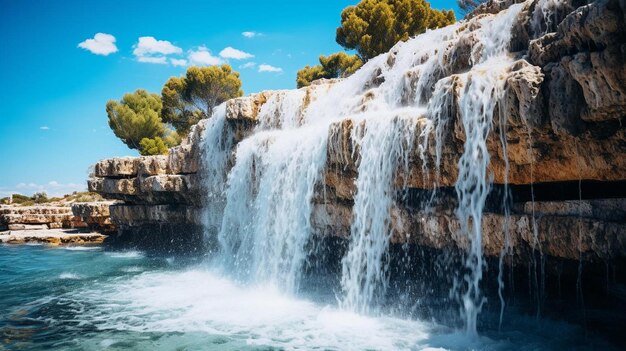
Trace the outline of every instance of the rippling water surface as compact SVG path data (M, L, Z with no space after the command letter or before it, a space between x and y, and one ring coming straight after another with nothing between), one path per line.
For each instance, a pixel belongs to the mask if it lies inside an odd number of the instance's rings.
M567 325L520 319L514 330L473 338L433 323L389 317L368 317L339 309L334 298L311 296L307 299L284 295L270 286L242 286L214 271L206 263L171 257L152 258L135 251L111 252L95 247L0 246L0 345L8 349L31 350L123 350L279 350L283 349L350 350L434 350L451 349L504 350L569 349L608 348L602 341L586 339L579 329Z

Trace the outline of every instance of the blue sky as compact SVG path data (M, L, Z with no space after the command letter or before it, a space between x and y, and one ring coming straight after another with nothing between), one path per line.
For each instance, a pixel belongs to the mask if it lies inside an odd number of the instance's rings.
M88 167L103 158L136 154L115 137L108 126L105 105L108 99L119 99L123 94L140 88L159 93L164 82L171 76L183 74L189 64L211 64L219 61L231 64L240 73L245 94L268 89L294 89L296 71L307 64L316 64L318 55L334 53L342 49L333 41L342 8L358 3L358 0L276 1L154 1L109 0L105 1L78 0L53 1L0 0L0 134L2 145L0 149L0 197L16 191L28 195L43 190L55 195L85 189ZM456 9L455 2L450 0L431 1L434 8Z

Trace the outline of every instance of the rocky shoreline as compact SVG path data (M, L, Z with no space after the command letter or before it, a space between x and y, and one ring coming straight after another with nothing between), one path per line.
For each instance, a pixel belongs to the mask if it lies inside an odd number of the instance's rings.
M62 245L98 245L104 242L107 236L96 232L92 232L88 230L70 229L44 229L42 230L22 230L16 231L0 232L0 243L5 244L33 244Z
M115 202L107 201L99 202L67 203L59 203L31 206L7 205L0 205L0 243L12 244L35 243L42 243L55 245L68 244L102 244L110 233L115 233L117 229L110 220L109 207Z

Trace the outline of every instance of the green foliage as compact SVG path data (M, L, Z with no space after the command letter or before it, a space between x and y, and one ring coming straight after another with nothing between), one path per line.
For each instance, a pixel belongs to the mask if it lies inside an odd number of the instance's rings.
M64 197L63 201L68 202L92 202L103 201L104 199L102 196L97 193L91 192L74 192L74 193L65 197Z
M168 131L162 139L168 148L176 146L180 144L182 140L181 136L175 131L173 130L168 130Z
M148 138L143 138L140 142L140 154L146 156L150 155L154 155L167 154L168 148L163 139L159 137L152 138L154 139Z
M397 42L407 40L411 37L421 33L428 29L440 28L455 22L455 17L452 10L438 10L432 9L426 0L362 0L356 5L345 8L341 14L341 26L336 29L336 42L347 49L355 49L360 57L365 61L390 50Z
M165 135L166 128L162 121L160 116L162 108L161 98L157 94L153 94L141 89L139 89L133 93L129 93L125 94L120 102L111 100L107 103L106 108L109 120L109 125L117 137L118 137L130 148L141 150L140 141L145 138L151 139Z
M14 194L13 193L12 198L13 203L20 204L27 201L32 201L31 197L19 194Z
M46 193L44 192L37 192L30 198L36 203L43 203L48 202L48 197Z
M306 66L302 69L298 71L296 80L298 88L309 85L314 80L324 78L328 79L333 78L342 78L351 75L363 65L363 61L356 55L349 55L344 52L340 52L326 56L320 56L319 59L320 64L315 66Z
M186 77L171 77L165 84L161 92L162 96L163 108L161 116L164 122L169 123L181 134L186 134L191 126L199 121L203 116L202 112L193 105L189 100L184 97L188 95Z
M162 90L163 111L162 116L164 122L172 124L178 133L184 136L189 132L190 127L201 119L210 117L214 107L229 99L242 96L241 83L238 72L233 71L230 65L198 67L190 67L187 71L185 76L179 77L171 77L165 84Z

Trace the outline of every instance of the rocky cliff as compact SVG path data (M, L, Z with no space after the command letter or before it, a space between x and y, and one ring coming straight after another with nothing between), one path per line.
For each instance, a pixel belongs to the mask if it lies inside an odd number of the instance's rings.
M195 127L182 145L171 149L166 156L109 159L98 162L88 190L122 202L110 207L111 220L119 229L116 239L120 244L161 250L206 253L215 248L222 265L242 277L270 280L289 291L297 289L300 279L328 261L324 269L341 275L342 307L365 313L391 285L400 290L414 275L420 281L406 295L432 298L443 306L460 300L467 329L472 331L483 302L480 287L497 302L516 296L543 311L548 295L572 304L584 293L587 302L609 311L624 305L626 238L626 2L618 0L579 1L573 0L488 1L464 21L418 36L373 59L348 79L320 81L299 90L267 91L228 101ZM562 283L577 296L563 296Z
M500 72L503 85L486 142L489 155L488 172L496 190L506 183L515 203L509 219L513 246L520 249L532 245L534 226L538 226L539 242L545 254L572 259L580 257L603 258L626 255L625 197L626 165L626 83L624 2L612 0L589 3L528 1L517 5L522 7L515 16L509 47L510 63ZM402 101L439 99L446 112L437 117L445 121L446 127L433 126L428 115L415 119L412 143L407 167L398 167L394 175L396 189L407 189L418 195L440 187L437 215L433 216L409 201L399 201L392 208L394 242L412 241L429 246L464 245L464 237L455 237L459 224L453 212L457 204L456 196L444 190L455 186L466 139L459 101L468 82L464 75L470 70L481 42L479 31L512 2L494 2L476 12L472 18L457 25L447 44L435 52L439 65L428 79L442 88L419 91L424 78L419 65L403 71L403 85L397 96ZM180 147L172 148L167 156L108 159L95 164L95 177L88 182L90 190L125 203L111 207L112 220L125 234L141 227L161 230L173 224L188 226L190 232L201 231L208 184L202 172L204 135L207 121L202 121ZM317 186L311 218L314 233L349 237L360 154L354 128L362 132L369 121L348 116L330 124L327 140L327 155L323 178ZM228 168L236 162L234 151L239 142L259 129L280 128L285 101L293 98L294 92L269 91L228 101L225 106L224 134L233 151ZM501 231L506 216L495 208L487 208L483 227L485 254L498 255L503 244ZM386 78L379 68L361 82L364 88L353 107L367 111ZM308 105L335 85L338 81L322 81L296 92L299 101L294 116L303 119ZM393 67L403 46L399 45L379 60ZM555 183L553 188L533 186L534 206L528 195L532 184ZM580 231L584 237L580 248L576 234ZM432 58L425 55L416 62L423 62ZM450 235L440 235L443 227ZM425 96L414 96L418 91Z
M10 205L0 205L0 243L18 244L23 243L43 243L56 245L63 244L98 244L103 242L108 234L117 231L110 221L109 212L109 207L113 202L102 201L98 202L77 202L69 203L59 202L50 204L30 206Z

